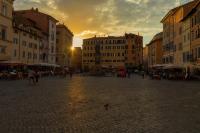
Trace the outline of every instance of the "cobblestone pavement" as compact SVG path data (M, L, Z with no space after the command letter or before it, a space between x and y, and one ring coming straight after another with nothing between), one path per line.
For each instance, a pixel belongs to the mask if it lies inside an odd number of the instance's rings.
M130 79L113 78L109 77L105 78L95 77L84 77L78 76L71 79L66 79L56 78L44 79L37 85L28 85L28 81L0 81L0 133L200 133L200 82L166 81L165 80L157 81L146 79L136 76ZM108 110L103 106L107 104L108 106Z

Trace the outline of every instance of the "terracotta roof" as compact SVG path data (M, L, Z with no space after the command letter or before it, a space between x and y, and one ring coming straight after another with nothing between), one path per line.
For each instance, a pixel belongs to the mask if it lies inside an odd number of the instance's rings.
M150 42L150 43L145 46L148 46L150 45L155 41L163 38L163 32L159 32L161 33L156 34Z
M71 32L72 37L73 36L73 32L66 26L63 24L59 24L55 26L58 28L65 28L70 34Z
M162 22L168 18L170 16L176 13L179 9L183 8L183 17L184 19L186 15L187 16L190 11L191 13L191 11L194 7L199 1L200 0L194 0L192 1L187 3L180 6L174 8L169 11L161 21Z
M43 13L38 10L38 8L34 9L33 7L32 9L24 10L18 10L13 12L19 13L28 12L32 12L40 14L48 17L56 22L60 22L53 17L47 14Z
M156 40L164 38L163 37L163 32L159 32L161 33L156 34L153 38L151 42L152 42Z
M31 26L37 28L38 29L40 28L36 27L36 23L32 20L19 15L14 14L13 17L13 21L15 24L15 26L18 26L22 24L27 26Z
M195 0L195 4L193 5L192 9L187 11L187 12L184 16L183 20L184 20L193 13L194 13L195 10L200 3L200 0Z
M114 36L100 37L95 37L97 36L90 38L83 39L86 40L97 40L110 39L125 39L125 37L123 36Z

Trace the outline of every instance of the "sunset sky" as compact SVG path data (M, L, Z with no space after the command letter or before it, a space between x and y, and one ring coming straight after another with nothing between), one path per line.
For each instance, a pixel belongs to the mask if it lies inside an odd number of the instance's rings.
M61 23L65 23L71 30L75 34L74 41L74 46L81 46L82 42L82 39L96 35L98 36L111 35L122 35L126 32L129 33L129 32L142 35L144 36L144 44L148 43L154 35L158 32L162 31L162 25L160 21L167 11L172 8L179 4L176 0L16 0L14 6L15 10L29 9L33 7L37 8L41 11L49 14L58 19Z

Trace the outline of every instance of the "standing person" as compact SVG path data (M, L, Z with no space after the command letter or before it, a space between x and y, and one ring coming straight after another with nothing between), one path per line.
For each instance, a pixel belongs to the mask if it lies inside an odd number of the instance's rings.
M145 78L145 74L143 70L142 72L142 74L143 80Z
M35 80L37 84L39 81L39 74L40 76L39 71L36 71L35 74Z
M128 78L131 78L131 72L129 68L127 71L128 75Z
M54 71L52 69L50 73L51 73L51 76L54 76Z
M73 76L73 73L71 69L69 73L70 73L70 78L74 77Z
M30 84L32 80L33 84L35 84L35 72L33 70L29 70L28 75L28 79Z

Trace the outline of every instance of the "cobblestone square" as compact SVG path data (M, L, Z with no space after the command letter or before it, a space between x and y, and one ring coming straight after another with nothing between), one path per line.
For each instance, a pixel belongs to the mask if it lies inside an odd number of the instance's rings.
M139 76L135 76L130 79L126 79L109 77L88 77L76 76L71 79L53 78L48 78L42 79L38 85L28 85L28 81L0 81L0 133L199 133L200 129L200 81L169 81L163 80L159 81L155 80L143 79ZM106 111L105 105L108 109Z

